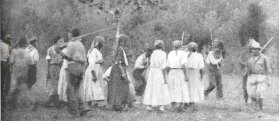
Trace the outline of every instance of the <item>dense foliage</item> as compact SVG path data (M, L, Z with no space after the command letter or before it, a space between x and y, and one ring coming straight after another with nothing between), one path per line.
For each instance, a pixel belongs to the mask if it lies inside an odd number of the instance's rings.
M70 29L74 27L80 28L83 34L115 26L121 22L121 27L120 32L128 35L131 40L128 47L128 55L131 62L134 62L136 57L141 53L143 47L146 43L153 44L153 40L160 39L165 40L166 46L166 51L170 51L172 41L176 40L180 40L183 32L185 33L184 40L184 45L193 40L199 44L201 52L205 53L211 44L210 29L211 27L213 38L218 38L224 41L228 55L226 59L224 70L225 73L234 73L239 72L239 61L240 54L248 38L253 37L263 45L270 37L274 37L274 41L267 47L266 54L270 56L274 73L278 70L279 66L278 47L279 47L278 36L279 29L278 16L279 1L265 0L248 0L174 0L82 0L2 0L1 19L1 30L4 31L7 23L9 23L7 31L15 36L17 40L26 33L28 37L31 36L37 36L39 39L38 47L41 54L45 55L47 48L50 47L53 38L58 35L65 36L66 29ZM88 50L92 40L95 36L100 35L105 37L107 41L103 53L107 60L111 60L111 55L113 43L115 39L116 30L112 30L103 32L90 36L84 38L84 42ZM107 66L111 62L108 61ZM12 44L16 43L13 40ZM186 35L190 35L188 38Z

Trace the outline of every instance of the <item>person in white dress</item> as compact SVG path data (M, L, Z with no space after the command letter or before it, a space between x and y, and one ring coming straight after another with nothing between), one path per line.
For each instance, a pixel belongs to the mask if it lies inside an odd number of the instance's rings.
M103 59L102 54L100 51L102 48L103 44L105 40L103 37L99 36L97 36L93 41L91 45L91 49L88 52L87 56L89 65L88 65L86 70L85 73L84 78L81 83L80 92L80 94L82 102L90 104L93 101L99 102L105 100L104 91L102 86L101 83L103 79L102 78L102 73L101 64L103 63Z
M190 52L188 56L187 55L188 59L186 66L187 77L188 77L189 88L190 106L192 106L194 110L195 109L196 109L194 105L196 103L198 103L204 100L204 86L202 81L204 70L203 71L204 65L204 60L202 54L201 54L197 52L198 48L198 46L196 43L192 42L188 44L188 47Z
M152 111L152 107L159 106L160 106L159 110L163 112L165 112L165 108L164 110L165 105L167 105L171 103L169 91L166 81L165 73L165 69L167 64L166 58L167 60L167 56L166 52L163 51L164 44L162 40L156 40L155 43L155 48L156 48L151 55L150 62L150 69L148 74L147 83L144 95L143 104L148 105L147 109Z
M186 78L186 70L185 66L187 62L187 52L180 50L181 45L181 41L177 40L173 42L173 46L174 50L171 51L168 55L167 63L168 77L168 85L170 93L170 97L172 104L179 112L183 111L183 104L189 103L190 99L189 98L189 91L188 78Z

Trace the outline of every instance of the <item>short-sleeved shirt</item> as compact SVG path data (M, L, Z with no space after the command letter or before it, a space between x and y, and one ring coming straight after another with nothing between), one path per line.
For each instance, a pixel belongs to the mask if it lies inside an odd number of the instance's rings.
M146 63L150 60L147 58L146 57L146 53L141 54L136 60L134 69L135 68L141 69L145 68L146 64L144 63Z
M63 60L61 55L58 54L55 50L55 49L54 45L50 47L47 51L47 53L46 60L50 61L50 64L58 64L62 63Z
M102 54L101 53L98 49L94 48L91 50L89 50L87 56L89 64L88 66L91 70L95 70L96 68L96 63L99 61L103 60Z
M265 74L271 72L271 70L269 64L268 59L265 55L261 54L259 56L255 57L254 56L249 58L249 59L247 63L247 64L249 71L250 74Z
M64 54L75 61L82 62L86 62L86 51L84 46L81 42L80 40L75 40L77 41L71 41L67 43L67 47L62 50Z
M187 52L186 52L182 50L175 50L171 51L168 55L167 64L168 67L173 68L182 68L183 65L186 65L187 61L187 54L188 56Z
M217 65L220 61L221 59L222 61L222 57L218 59L217 60L214 56L214 51L210 51L208 54L208 55L206 59L206 63L209 64Z
M31 45L29 45L26 49L28 52L31 58L31 63L29 64L37 64L37 63L39 60L39 53L37 49L33 46Z
M204 68L204 60L202 54L196 52L192 52L187 55L188 56L188 60L186 66L188 68L196 69L200 69Z

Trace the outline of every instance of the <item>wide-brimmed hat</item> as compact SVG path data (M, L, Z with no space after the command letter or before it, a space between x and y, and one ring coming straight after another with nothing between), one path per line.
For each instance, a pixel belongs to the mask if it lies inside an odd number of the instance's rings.
M190 42L187 46L188 46L188 49L197 48L198 48L198 44L194 42Z
M253 41L250 41L248 45L250 45L247 47L257 49L262 49L262 48L259 43L254 40L255 41L251 40Z

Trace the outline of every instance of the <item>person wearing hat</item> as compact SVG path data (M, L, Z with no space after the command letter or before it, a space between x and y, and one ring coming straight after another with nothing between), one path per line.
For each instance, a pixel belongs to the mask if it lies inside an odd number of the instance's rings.
M27 78L28 82L28 87L30 90L35 83L36 83L37 79L37 64L39 60L39 53L37 49L35 48L37 43L37 39L38 38L34 37L29 40L26 41L29 41L29 44L27 48L26 49L28 52L31 58L31 62L29 66L28 67L28 74Z
M63 45L59 46L56 47L56 52L60 54L64 60L61 68L59 80L58 85L58 90L59 100L66 102L68 102L69 112L73 117L76 117L81 115L85 115L90 109L87 107L82 107L84 106L79 104L81 103L79 91L81 81L82 81L86 66L86 50L82 42L81 43L81 38L77 37L80 36L80 30L76 28L75 28L68 33L69 42Z
M58 36L53 39L53 45L47 50L47 54L46 58L48 67L47 76L47 81L46 83L49 90L48 90L50 97L48 101L46 106L49 107L54 107L58 106L58 92L57 90L58 88L59 74L63 59L62 58L55 50L55 46L58 46L59 44L64 42L63 38L62 38L59 36Z
M99 102L105 100L104 91L103 89L104 85L102 81L102 69L103 57L101 51L105 41L104 37L100 36L97 36L92 42L91 47L87 54L88 62L89 64L85 72L84 78L81 83L80 92L81 100L84 104L85 105L91 105L92 102L98 105Z
M182 42L179 40L177 40L173 42L173 49L168 55L167 60L168 80L168 85L170 93L171 100L173 108L174 108L179 112L183 111L184 104L188 104L190 101L189 94L189 90L188 79L186 76L186 68L185 66L187 62L187 57L188 53L180 49L182 45Z
M204 94L206 96L216 88L216 97L219 99L223 98L223 90L222 79L222 75L220 69L220 65L221 67L224 56L224 47L223 42L217 39L213 43L213 50L209 52L207 58L206 57L206 62L208 65L209 86L205 89Z
M259 108L261 111L263 108L263 103L264 93L266 89L270 84L269 74L271 73L271 69L270 68L268 59L264 54L260 53L261 48L259 43L255 41L252 41L251 44L250 48L250 52L252 55L248 60L246 66L247 64L247 71L248 75L247 84L247 92L250 99L252 99L252 103L256 104Z
M198 103L202 102L204 99L204 86L202 81L204 76L204 59L202 55L203 54L198 53L198 47L197 43L193 42L190 42L188 45L189 53L187 56L186 70L188 79L189 89L189 95L190 101L189 105L192 110L195 111L197 110L195 104Z
M10 86L11 77L10 76L10 65L9 60L10 56L11 48L9 44L10 40L11 40L14 38L12 37L8 34L9 35L6 35L4 40L1 39L1 98L3 101L1 102L4 102L5 98L5 97L8 93Z
M244 48L242 54L241 52L240 64L243 76L242 81L243 96L246 106L248 102L248 98L247 87L246 89L247 85L247 77L248 79L247 67L246 69L247 65L246 64L251 55L249 49L251 47L251 43L255 42L255 40L250 38L249 39L249 40L246 46L245 45L245 50Z
M147 78L147 82L144 94L143 104L148 105L147 110L152 111L154 106L155 107L159 106L159 111L163 112L167 112L165 110L165 106L171 103L170 95L167 83L166 76L166 71L167 59L167 55L165 51L163 51L164 46L164 42L161 40L156 40L154 44L155 48L155 49L152 53L150 59L150 63L149 70Z

